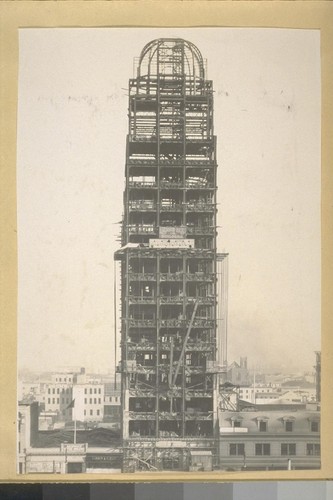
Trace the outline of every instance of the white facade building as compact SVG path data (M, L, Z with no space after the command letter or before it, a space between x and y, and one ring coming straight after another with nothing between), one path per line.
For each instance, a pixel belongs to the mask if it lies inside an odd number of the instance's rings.
M73 401L74 399L73 417L77 420L84 422L94 421L97 422L103 421L104 413L104 384L87 383L85 384L77 384L73 386Z
M278 385L261 385L245 386L239 388L239 397L241 400L249 402L253 404L280 404L297 403L301 404L315 402L315 388L294 388L282 387Z
M68 406L71 404L73 398L72 391L73 387L72 384L60 383L52 383L46 384L45 401L45 412L58 412L59 416L59 420L68 421L72 419L72 408Z

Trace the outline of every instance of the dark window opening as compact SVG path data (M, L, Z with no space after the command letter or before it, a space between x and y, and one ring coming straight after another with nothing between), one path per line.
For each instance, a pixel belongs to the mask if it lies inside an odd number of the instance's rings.
M245 447L244 443L236 443L234 444L230 444L229 447L229 455L234 456L244 456L245 452Z
M265 421L259 421L259 431L262 432L266 432L267 430L267 422Z
M257 443L255 446L255 455L259 456L266 455L270 455L270 444L268 443Z
M294 443L285 443L281 444L281 455L288 456L292 455L296 455L296 444Z
M285 424L285 430L288 432L292 432L293 430L293 422L291 421L286 421Z

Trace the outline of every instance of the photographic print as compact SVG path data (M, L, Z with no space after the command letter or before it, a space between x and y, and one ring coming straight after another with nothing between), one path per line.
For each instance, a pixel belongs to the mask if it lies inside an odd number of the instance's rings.
M316 30L249 28L34 28L19 30L19 83L17 159L18 256L18 395L17 470L18 474L131 473L191 472L266 471L320 469L321 300L320 155L321 135L320 32Z

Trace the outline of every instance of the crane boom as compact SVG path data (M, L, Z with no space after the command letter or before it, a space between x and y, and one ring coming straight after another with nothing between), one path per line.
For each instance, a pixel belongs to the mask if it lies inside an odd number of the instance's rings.
M198 298L195 303L190 322L185 336L181 353L178 361L173 380L173 384L172 385L174 386L176 381L185 351L188 339L192 328L196 313L199 303Z

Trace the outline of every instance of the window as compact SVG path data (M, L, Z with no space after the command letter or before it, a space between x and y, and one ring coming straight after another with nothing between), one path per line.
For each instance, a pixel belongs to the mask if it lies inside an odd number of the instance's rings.
M266 455L270 455L270 444L268 443L259 443L255 444L255 455L259 456Z
M294 443L285 443L281 444L281 455L287 456L292 455L296 455L296 444Z
M52 389L52 394L55 394L55 388Z
M115 397L115 402L118 402L118 397Z
M319 422L317 421L312 421L311 423L311 427L310 427L312 432L319 432Z
M59 404L59 398L57 398L57 404Z
M57 394L59 394L60 390L61 389L57 388Z
M92 404L92 398L89 398L89 403Z
M87 388L84 389L84 394L87 394Z
M292 432L293 430L293 421L288 420L286 421L285 422L285 431L288 432Z
M48 398L48 404L52 403L51 402L51 398Z
M237 443L235 444L229 444L229 455L235 456L238 455L244 456L245 452L245 445L242 443Z
M65 403L65 399L63 397L61 401L62 403L63 405Z
M93 414L93 410L90 410L90 414L92 417Z
M101 415L100 414L100 410L97 410L97 416Z
M48 394L52 393L51 392L51 389L49 387L48 389Z
M84 410L84 416L86 416L86 410Z
M320 455L320 444L318 443L308 443L307 446L306 451L307 455L311 455L318 456Z
M101 398L98 398L98 404L101 404Z
M98 399L94 398L94 404L96 404L97 400Z
M55 404L55 398L52 398L52 404Z
M101 394L101 388L99 388L98 391L99 394Z
M234 420L233 423L233 427L237 427L237 428L241 427L241 421L237 420Z
M87 404L87 398L84 398L84 403Z
M92 388L90 388L90 394L92 394Z
M259 431L262 432L266 432L267 430L267 421L265 421L261 420L260 422L259 420Z

